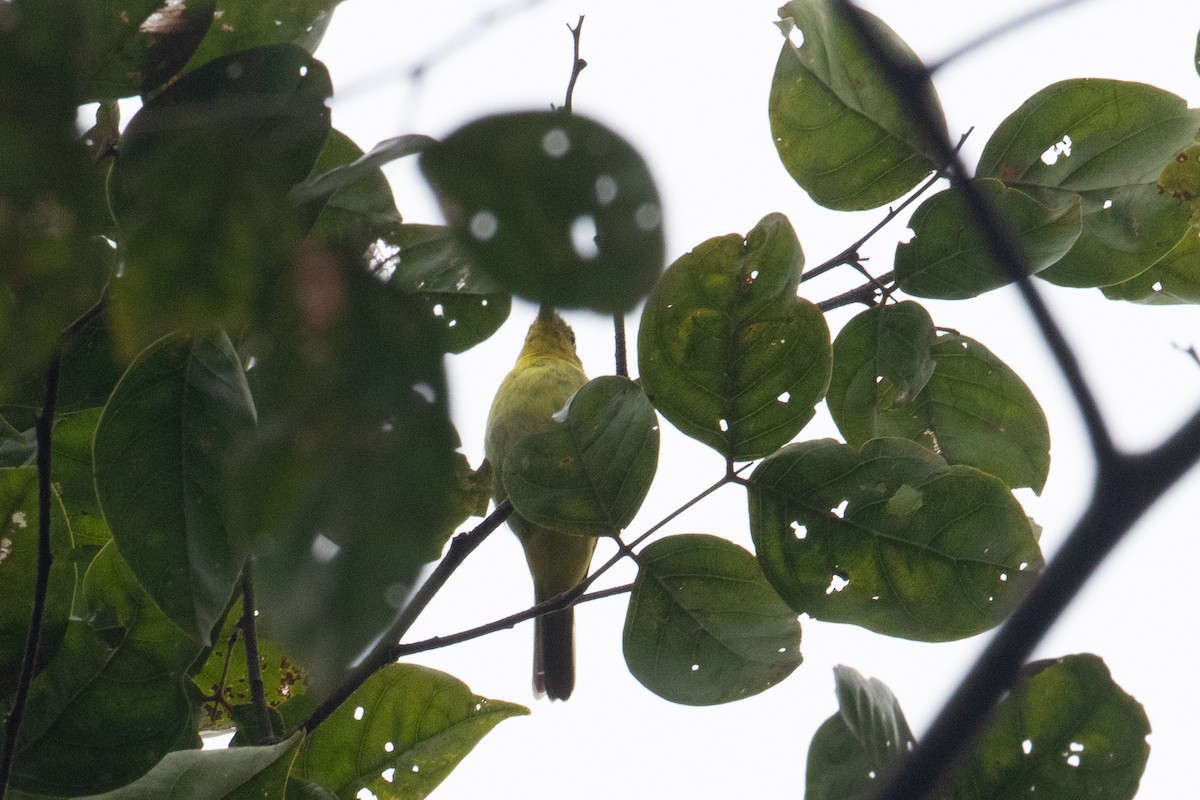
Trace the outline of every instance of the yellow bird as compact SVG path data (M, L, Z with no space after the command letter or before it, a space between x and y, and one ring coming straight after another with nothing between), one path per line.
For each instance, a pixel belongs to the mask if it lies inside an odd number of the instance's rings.
M498 504L508 496L503 483L505 460L523 438L548 430L554 423L552 417L562 409L570 397L588 381L576 352L574 331L548 306L543 306L528 333L516 364L498 388L487 421L485 450L494 472L493 496ZM595 537L537 525L513 513L508 522L522 544L533 580L536 601L542 603L574 587L586 577L596 542ZM541 616L536 620L533 683L535 694L565 701L574 689L574 609L570 608Z

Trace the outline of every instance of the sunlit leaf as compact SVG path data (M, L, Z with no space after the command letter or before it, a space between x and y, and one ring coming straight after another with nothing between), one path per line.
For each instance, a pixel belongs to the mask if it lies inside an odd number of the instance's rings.
M85 577L84 593L90 613L89 621L71 620L57 653L32 684L12 783L17 789L44 794L78 795L108 791L141 777L171 750L199 747L194 704L182 672L200 649L193 639L176 628L145 594L111 543L93 560Z
M583 307L605 312L628 311L650 291L662 268L664 248L661 201L643 158L621 137L598 123L584 117L556 112L529 112L486 117L464 126L421 154L421 169L437 192L442 208L469 258L513 294L559 307Z
M769 586L753 556L735 544L711 535L691 534L667 537L646 547L638 556L639 572L632 592L623 635L624 654L631 673L647 688L669 701L690 705L709 705L737 700L762 692L787 677L801 664L800 644L801 630L795 614Z
M117 339L127 354L175 329L203 332L218 324L235 331L249 321L253 304L277 281L280 270L295 256L299 225L286 191L308 173L328 135L330 110L324 103L333 91L325 68L297 46L277 45L241 52L210 63L180 79L144 105L126 127L110 183L111 205L121 227L120 244L125 273L113 286L112 307Z
M305 250L283 294L293 297L294 307L279 310L269 335L248 344L257 364L248 372L259 417L258 436L239 447L229 501L236 528L252 540L261 619L271 635L309 669L310 678L326 687L393 621L406 602L423 565L437 558L458 521L460 480L454 455L458 439L450 424L440 339L418 304L371 276L350 258L316 247Z
M15 687L28 636L37 574L39 515L37 469L30 467L17 468L0 468L0 598L4 598L0 605L0 697L8 696ZM71 532L61 503L56 493L52 496L50 536L52 563L43 621L40 658L43 662L55 652L66 628L76 581L76 567L69 557L72 546Z
M914 233L913 239L897 246L895 261L896 280L901 289L910 295L943 299L966 299L1011 283L1013 279L1003 266L995 262L972 221L958 187L952 187L925 200L912 215L909 224ZM976 181L976 188L991 204L1024 256L1031 274L1040 272L1058 261L1069 251L1079 237L1081 229L1081 202L1078 196L1064 195L1057 197L1063 203L1055 207L1044 205L1033 198L994 179L984 178Z
M979 744L965 761L952 786L955 800L1013 800L1035 796L1053 797L1063 800L1129 800L1135 796L1148 758L1150 726L1142 706L1115 683L1103 661L1095 655L1082 654L1028 664L1023 671L1024 680L1015 691L1001 701Z
M374 674L308 737L293 768L294 779L315 781L341 800L353 800L364 786L380 800L404 800L428 795L487 733L505 719L530 713L522 706L477 696L462 682L444 673L411 664L393 664Z
M795 296L804 257L788 219L778 213L765 216L746 236L732 234L708 240L670 265L643 311L638 340L638 357L642 383L654 406L678 429L734 460L747 460L767 455L796 435L814 415L814 407L824 394L829 380L831 356L829 330L817 306Z
M435 318L444 328L448 352L460 353L491 336L508 319L512 298L494 281L467 259L449 228L430 225L402 225L384 240L384 245L395 252L381 253L380 268L394 270L389 280L402 290L415 294L426 302Z
M100 547L108 542L112 535L100 506L96 491L93 463L93 442L101 411L98 407L60 417L54 427L52 445L52 470L71 529L72 535L77 547L81 545Z
M1073 248L1057 263L1038 274L1046 280L1066 286L1104 286L1128 280L1153 265L1185 236L1189 217L1189 207L1159 191L1157 181L1164 168L1193 143L1200 128L1200 111L1189 109L1181 98L1150 85L1098 79L1080 79L1058 82L1038 92L1001 123L984 148L977 171L979 176L996 178L1048 205L1060 205L1064 190L1082 197L1082 233Z
M245 541L228 530L223 505L228 450L253 434L255 411L241 364L228 339L223 334L204 337L168 336L140 354L117 386L98 423L94 447L96 489L117 548L152 599L182 629L208 645L210 632L227 606L246 554Z
M937 167L925 152L921 134L860 41L834 10L832 0L793 0L780 8L780 26L786 36L771 85L769 112L772 134L782 162L794 179L820 205L842 211L875 208L904 194ZM878 39L904 62L918 67L918 58L899 37L876 16L860 11ZM931 97L932 106L941 111L936 97Z
M749 477L750 529L765 576L792 608L821 620L852 623L891 636L927 641L946 641L981 633L1002 621L1030 587L1043 563L1032 528L1019 503L998 479L966 466L949 466L935 454L902 439L875 439L858 451L829 439L791 444L764 460Z
M805 800L846 800L858 796L874 780L878 780L897 759L907 753L914 743L913 736L897 700L888 687L876 678L867 679L850 667L838 666L834 668L839 711L822 724L815 735L809 749L806 780Z
M289 770L303 739L303 733L298 733L272 746L233 748L169 753L149 772L136 781L113 791L78 800L284 800Z
M657 466L659 439L657 416L642 390L633 381L617 376L605 376L590 381L573 396L562 419L555 418L552 429L520 440L504 463L503 484L516 511L526 519L543 526L612 535L624 528L635 516L651 485Z

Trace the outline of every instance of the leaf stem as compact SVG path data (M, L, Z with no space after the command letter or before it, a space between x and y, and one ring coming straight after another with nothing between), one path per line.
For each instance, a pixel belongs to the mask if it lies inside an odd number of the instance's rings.
M52 498L52 434L55 416L62 356L60 347L53 354L47 369L45 392L42 407L36 418L35 431L37 446L36 464L38 488L38 511L37 568L30 623L12 707L6 719L4 748L0 758L0 800L5 797L15 760L20 731L30 688L35 672L42 634L53 556L51 549Z
M266 700L257 640L256 621L256 607L253 584L252 559L248 557L243 567L242 580L243 613L238 624L242 631L246 656L249 689L258 729L255 744L262 745L275 744L278 740L274 730Z
M396 643L408 630L465 559L497 528L506 521L513 511L510 501L504 500L478 525L469 532L458 534L451 539L449 550L430 576L421 586L396 621L379 639L379 643L350 674L344 682L305 719L301 726L309 734L322 722L373 674L396 659L394 655Z

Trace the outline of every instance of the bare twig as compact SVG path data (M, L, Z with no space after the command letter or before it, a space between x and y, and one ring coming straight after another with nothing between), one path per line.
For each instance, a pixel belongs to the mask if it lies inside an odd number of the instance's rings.
M255 613L256 609L253 584L252 559L248 558L243 566L242 585L243 613L238 625L242 629L246 656L248 683L258 731L255 744L260 745L274 744L278 741L272 723L265 696L265 692L258 649Z
M614 346L615 374L628 378L629 374L628 367L625 322L624 315L616 312L613 316L614 332Z
M581 30L585 18L581 14L575 27L568 26L573 38L573 63L564 101L563 111L568 114L572 113L573 107L573 96L576 84L580 74L587 64L580 54Z
M1001 37L1044 17L1078 4L1084 0L1058 0L1018 16L998 27L987 31L957 47L938 61L928 66L930 72L936 72L949 63Z
M19 738L30 687L35 673L44 621L53 557L51 545L52 501L52 432L54 423L62 356L60 348L53 353L46 375L46 384L42 407L36 418L35 429L37 445L36 465L38 488L38 511L37 566L31 616L19 675L12 706L6 721L4 748L0 758L0 800L5 796L15 761Z

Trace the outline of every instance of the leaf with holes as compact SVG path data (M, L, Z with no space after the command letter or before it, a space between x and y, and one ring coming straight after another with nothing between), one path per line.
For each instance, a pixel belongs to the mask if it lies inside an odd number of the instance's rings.
M1102 288L1104 295L1111 300L1120 300L1151 305L1200 304L1200 236L1193 230L1182 239L1178 245L1148 269L1127 281Z
M631 673L652 692L673 702L689 705L710 705L738 700L762 692L789 676L802 661L800 650L801 629L795 614L779 597L763 577L761 569L749 553L729 541L707 534L675 535L650 544L638 556L639 571L630 599L623 635L624 654Z
M293 768L293 779L314 781L342 800L353 800L364 787L381 800L397 800L427 796L497 723L530 712L523 706L477 696L462 682L445 673L412 664L393 664L374 674L308 736Z
M955 800L976 800L1042 796L1073 800L1129 800L1135 796L1149 753L1150 726L1142 706L1115 683L1103 661L1095 655L1082 654L1028 664L1023 671L1023 681L998 706L977 747L964 761L952 785Z
M1100 79L1081 79L1058 82L1036 93L1001 123L984 148L977 170L978 176L996 178L1050 206L1062 204L1064 192L1082 197L1082 233L1068 254L1038 275L1059 285L1082 287L1105 286L1131 279L1159 260L1183 238L1188 228L1189 207L1161 192L1157 184L1163 169L1193 143L1200 128L1200 110L1186 108L1184 100L1166 91L1142 84Z
M158 609L110 543L93 560L84 578L83 594L88 620L71 619L58 652L32 684L12 780L14 788L39 794L75 796L108 791L139 778L171 750L199 747L194 702L183 672L201 649L194 639L184 634Z
M7 468L0 468L0 595L4 600L0 605L0 697L7 697L15 689L28 636L37 576L39 527L40 523L37 471L34 467ZM52 561L40 642L40 662L47 660L57 649L66 629L76 582L76 567L70 558L73 541L64 509L56 490L51 497L50 541Z
M336 8L342 0L262 0L252 3L246 3L235 0L217 0L215 15L219 20L210 28L184 71L190 71L219 58L266 45L296 45L311 54L316 50L321 41Z
M936 167L924 147L922 134L912 123L901 99L897 97L849 26L842 21L831 0L793 0L780 8L780 26L787 37L778 60L770 89L769 114L771 128L781 160L793 178L819 205L836 210L858 210L878 207L905 194ZM882 45L906 63L920 69L919 59L898 36L878 18L866 12L860 12ZM944 135L944 120L931 84L927 84L928 101L939 117L939 135Z
M838 666L834 668L839 711L824 722L813 737L808 756L805 800L843 800L856 796L884 774L896 760L907 753L914 743L913 736L897 700L888 687L876 678L867 679L850 667Z
M384 245L397 251L381 261L381 267L394 266L391 282L404 291L415 294L426 302L437 322L444 328L449 352L461 353L489 337L508 319L512 298L467 258L448 227L412 224L399 226L392 235L384 237Z
M828 408L839 429L849 442L858 444L880 436L879 415L897 404L909 401L924 389L934 371L935 364L931 351L936 335L934 325L927 311L914 301L876 306L859 313L842 328L833 344L833 365L827 400Z
M652 403L675 427L733 460L749 460L769 454L795 436L811 418L828 385L831 366L831 342L823 314L813 304L796 296L804 256L790 223L782 214L768 214L744 237L735 233L708 240L670 265L643 310L638 339L638 356L642 382Z
M624 140L605 127L584 117L556 112L527 112L484 117L463 127L421 154L420 167L438 194L441 206L469 258L513 294L559 307L616 312L629 311L650 291L662 268L664 248L661 201L643 158Z
M764 460L749 477L750 528L763 573L792 608L821 620L854 624L888 635L923 641L946 641L974 635L994 627L1007 616L1031 586L1043 563L1032 528L1020 505L1000 481L971 467L947 465L939 456L903 439L874 439L859 451L828 439L791 444Z
M303 733L297 733L287 739L272 746L247 746L224 749L195 750L169 753L149 772L136 781L113 791L78 800L217 800L283 800L291 765L304 738Z
M239 358L225 335L190 338L179 334L165 337L142 353L116 387L97 425L94 454L97 493L117 548L150 596L180 628L206 645L212 629L226 609L246 553L244 540L227 529L223 496L227 478L225 463L231 448L254 433L255 409Z
M216 60L180 79L145 104L125 128L109 184L112 208L120 227L124 274L112 291L111 308L117 340L127 353L173 330L205 331L216 325L238 330L251 319L253 305L275 288L279 274L295 257L301 222L286 192L306 176L328 137L330 109L324 103L333 91L325 67L297 46L275 45L244 51Z
M659 446L658 422L654 410L639 386L626 378L605 375L582 386L568 403L565 416L555 418L552 429L522 439L505 462L503 484L516 511L527 520L543 526L609 536L623 529L635 516L650 487L657 465Z
M1011 283L1015 280L1004 267L996 262L975 228L958 187L953 187L925 199L913 214L908 225L915 233L911 241L898 244L895 259L896 280L903 291L914 296L944 299L966 299ZM1038 273L1054 264L1068 252L1079 237L1081 229L1081 202L1078 196L1064 194L1054 198L1062 202L1057 206L1044 205L1023 192L1007 187L999 180L984 178L975 180L976 188L991 204L1023 254L1031 274Z
M928 351L936 366L921 391L901 398L889 390L880 401L874 393L884 384L869 385L859 366L858 380L830 411L848 443L858 446L875 437L901 437L917 442L940 454L948 463L972 466L997 477L1011 488L1029 487L1039 494L1047 479L1050 461L1048 425L1040 405L1029 389L1011 369L977 341L957 334L939 335ZM872 347L870 327L851 322L839 335L834 351L846 354L849 366L865 364Z

